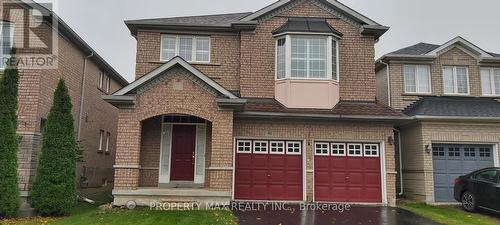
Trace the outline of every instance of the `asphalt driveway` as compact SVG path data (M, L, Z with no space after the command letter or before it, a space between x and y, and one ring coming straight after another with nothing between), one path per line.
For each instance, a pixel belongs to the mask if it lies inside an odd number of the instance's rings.
M410 225L431 225L440 224L403 209L387 207L353 206L348 210L341 212L338 210L326 210L310 209L301 211L299 206L289 206L284 209L275 210L270 207L263 209L241 210L233 209L234 213L238 217L240 225L330 225L334 224L357 225L378 225L387 224L391 225L395 224Z

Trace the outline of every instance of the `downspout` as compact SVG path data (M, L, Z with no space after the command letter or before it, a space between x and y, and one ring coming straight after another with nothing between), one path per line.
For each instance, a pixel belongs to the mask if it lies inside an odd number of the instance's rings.
M85 57L84 60L83 70L81 86L80 105L79 113L78 128L77 136L77 140L80 141L81 135L82 117L84 104L85 88L86 76L87 64L87 60L92 57L94 56L94 52L91 52L91 54Z
M380 61L380 64L381 62L384 66L385 64L387 68L386 76L387 82L387 87L388 101L388 105L389 107L393 106L391 104L391 87L389 74L390 72L390 65L387 63L383 62L382 58Z
M399 130L394 128L393 129L396 133L397 131L398 137L398 149L399 171L398 171L400 179L400 191L398 194L398 196L402 196L404 192L403 189L403 181L402 164L402 157L401 140L401 134Z

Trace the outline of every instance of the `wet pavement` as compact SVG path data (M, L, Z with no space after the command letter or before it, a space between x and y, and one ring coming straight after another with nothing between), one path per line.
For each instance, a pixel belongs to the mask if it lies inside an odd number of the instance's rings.
M238 217L240 225L333 225L386 225L384 224L394 225L398 224L405 225L435 225L440 224L433 221L402 209L389 207L361 206L351 206L349 210L322 210L305 210L301 211L299 206L286 206L288 207L277 209L273 209L269 207L265 209L255 210L234 210L235 215Z

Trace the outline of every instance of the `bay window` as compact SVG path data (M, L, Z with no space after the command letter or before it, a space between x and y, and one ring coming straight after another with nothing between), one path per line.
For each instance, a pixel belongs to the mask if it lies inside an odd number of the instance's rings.
M276 79L307 79L338 80L338 72L339 68L338 57L338 43L337 39L331 36L315 36L285 35L277 39L276 50Z
M450 94L469 95L469 76L467 67L453 66L444 66L443 69L443 86L444 94Z
M482 68L480 72L481 76L482 95L486 96L500 96L500 68Z
M185 60L189 62L199 62L206 63L210 62L210 38L203 36L195 36L173 35L163 35L161 39L161 55L160 57L161 61L168 61L176 56L180 56Z
M404 65L404 75L405 93L423 93L427 94L431 93L431 86L430 69L430 65Z

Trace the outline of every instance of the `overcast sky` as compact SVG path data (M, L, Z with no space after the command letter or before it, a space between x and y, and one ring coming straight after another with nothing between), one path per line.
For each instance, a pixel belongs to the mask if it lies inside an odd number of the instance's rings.
M421 42L441 44L459 35L467 39L487 51L500 52L500 6L500 0L481 0L477 1L465 0L339 0L345 4L383 25L392 27L376 45L376 57L409 45ZM255 11L275 1L276 0L59 0L57 4L57 12L67 23L121 74L129 81L134 80L136 42L124 24L123 20L134 19L198 15L225 13Z

